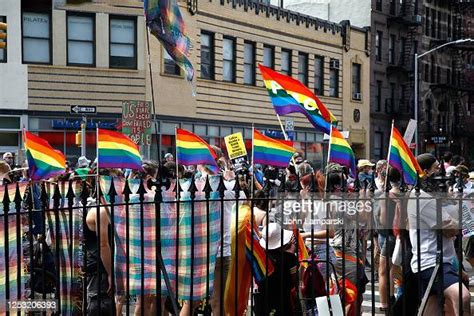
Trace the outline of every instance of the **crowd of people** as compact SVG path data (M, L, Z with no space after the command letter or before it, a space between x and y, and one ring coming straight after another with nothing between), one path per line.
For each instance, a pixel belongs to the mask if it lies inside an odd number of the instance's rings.
M222 176L225 186L223 217L220 245L216 257L212 294L209 301L213 315L234 315L233 305L235 293L230 290L237 267L233 264L236 248L235 212L247 213L245 218L253 229L268 257L266 264L274 267L273 272L254 285L254 293L247 293L254 296L256 315L295 315L316 312L315 296L344 291L346 315L354 315L360 310L368 278L367 267L375 270L375 277L379 284L381 311L395 314L402 311L402 302L407 315L414 314L423 294L427 290L439 256L438 229L442 231L442 278L435 279L425 311L427 315L437 313L439 295L443 294L446 313L458 316L459 297L465 315L471 315L469 287L474 280L468 278L462 265L468 263L474 268L474 237L459 239L460 223L458 202L439 202L438 194L442 188L439 178L440 173L446 174L447 196L469 198L474 191L471 181L474 177L467 162L461 157L447 153L440 159L428 153L416 157L424 175L419 179L418 188L404 185L401 174L384 160L374 161L358 159L356 180L343 165L330 164L321 170L316 170L298 153L285 170L259 165L253 167L243 164L234 166L225 158L221 149L214 146L220 171L217 175L205 166L177 166L172 153L167 153L161 162L143 161L143 170L101 170L100 174L128 179L141 179L148 184L159 178L165 187L172 187L177 179L204 179L208 176ZM110 233L113 229L107 207L100 210L87 212L83 233L87 257L84 271L87 275L87 313L111 314L113 303L118 316L123 311L124 297L114 293ZM96 162L80 156L74 167L69 161L64 174L51 181L74 179L87 182L93 193L95 186ZM0 161L0 179L4 184L28 180L27 162L16 167L12 153L5 153ZM132 288L132 294L138 297L135 314L156 315L156 292L142 296L139 288ZM346 203L346 199L371 202L359 204L365 212L339 211L340 205ZM304 265L298 253L301 239L311 258L318 259L318 264ZM182 300L180 315L190 315L202 302ZM33 221L36 237L45 231L37 217ZM34 208L39 209L39 186L33 192ZM332 225L322 219L337 219L342 217L345 221ZM163 310L172 311L162 298ZM94 192L88 206L96 205ZM239 251L245 251L245 243L238 243ZM465 261L459 261L459 252L464 252ZM151 272L138 269L138 274ZM238 180L240 191L234 190ZM437 216L437 209L441 209L441 217ZM370 249L374 260L367 254ZM157 265L150 265L147 269L153 269ZM310 282L316 278L320 283ZM311 277L304 276L312 271ZM302 202L311 200L311 204Z

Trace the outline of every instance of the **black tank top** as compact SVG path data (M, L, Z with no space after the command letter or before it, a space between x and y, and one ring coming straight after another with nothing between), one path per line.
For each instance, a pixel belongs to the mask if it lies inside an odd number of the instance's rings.
M84 272L91 273L97 273L97 265L99 261L101 272L105 272L105 269L100 258L99 253L99 247L100 247L98 239L96 232L89 229L88 225L85 225L84 229L84 233L86 254L86 271ZM109 242L110 244L111 232L111 226L109 222L108 227ZM96 212L98 210L94 207L89 208L88 212L92 211Z

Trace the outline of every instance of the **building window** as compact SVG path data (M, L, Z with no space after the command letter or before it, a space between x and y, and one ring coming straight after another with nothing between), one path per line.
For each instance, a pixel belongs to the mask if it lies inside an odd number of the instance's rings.
M375 97L376 101L376 111L379 112L381 111L382 97L382 81L378 81L380 80L376 81L376 88L375 93L376 93Z
M67 18L67 61L68 65L72 65L95 66L95 54L94 50L95 30L94 16L88 15L76 15L70 14Z
M431 37L436 38L436 11L437 10L433 9L431 11Z
M339 95L339 60L333 59L331 59L330 64L330 75L329 96L331 97L338 97Z
M394 64L395 62L395 42L396 38L395 35L391 34L389 38L389 54L388 58L389 60L389 64Z
M112 18L110 20L110 58L109 63L111 68L123 68L136 69L137 65L136 50L136 19Z
M427 7L425 7L425 35L428 36L430 35L430 9Z
M402 64L405 58L405 51L406 39L405 37L401 37L400 41L400 45L399 54L400 54L399 59L399 63Z
M406 101L406 86L405 84L401 84L400 87L400 104L399 111L402 112L409 113L409 106Z
M382 44L383 32L379 31L377 31L376 34L376 53L375 51L376 57L376 61L381 61L382 59Z
M228 37L224 37L223 42L223 80L229 82L235 82L235 39L233 38Z
M390 13L391 15L395 15L396 13L396 1L394 0L390 0Z
M274 69L274 46L264 45L263 58L263 62L264 66Z
M375 132L374 135L374 156L376 160L384 159L383 144L383 132Z
M446 73L446 84L450 84L451 82L451 69L449 68L447 68Z
M253 85L255 84L255 68L256 70L255 63L255 44L251 42L245 42L244 45L244 84Z
M382 11L382 0L376 0L376 10L378 11Z
M298 56L298 80L306 86L308 85L308 54L304 53L299 53Z
M315 72L315 94L318 95L324 95L324 57L320 56L316 56L315 59L314 74Z
M361 100L361 64L356 63L352 63L352 90L353 96L352 94L352 99L357 100Z
M436 73L435 64L435 59L434 55L431 55L430 75L430 81L431 83L435 83L436 78L435 77Z
M282 49L281 54L281 72L289 76L291 76L291 71L292 65L291 58L292 60L292 55L290 50Z
M425 82L429 82L430 80L430 71L429 69L430 67L428 62L426 62L424 68L425 68L424 71L424 80Z
M395 109L395 104L396 88L396 84L394 83L390 83L390 96L389 109L387 112L392 114Z
M214 79L214 34L211 33L201 32L200 41L201 39L200 60L201 78L206 79Z
M164 73L167 74L180 76L181 74L181 70L180 68L175 62L165 49L164 48L162 49L163 55L163 65Z
M438 11L438 16L437 27L438 31L437 34L439 39L443 38L442 37L442 12L440 11Z
M51 47L50 16L48 13L41 13L23 12L22 19L22 28L23 32L22 36L23 44L23 63L35 63L50 64L51 60L50 45Z
M6 47L5 49L0 48L0 63L2 63L6 62L7 58L7 51ZM4 16L0 16L0 22L5 23L6 23L6 17ZM6 38L5 40L0 40L0 43L6 42ZM0 31L0 33L4 32L5 31Z
M448 12L447 23L447 36L450 37L451 37L451 16Z

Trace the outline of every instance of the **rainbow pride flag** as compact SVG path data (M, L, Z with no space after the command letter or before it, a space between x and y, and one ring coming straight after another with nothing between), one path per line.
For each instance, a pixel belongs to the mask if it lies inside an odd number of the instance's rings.
M304 241L295 223L293 223L293 233L296 237L298 253L298 261L300 262L300 266L306 268L309 266L308 262L302 262L310 257Z
M280 141L273 139L262 134L254 129L253 138L253 164L259 164L270 165L276 167L280 167L284 168L287 167L291 158L296 151L294 148Z
M189 59L191 46L190 38L186 34L186 27L176 0L144 0L144 6L147 26L149 27L151 32L161 43L177 65L185 71L187 80L192 81L194 74L194 69Z
M409 185L413 185L416 183L417 173L422 177L424 173L413 154L406 143L398 130L393 126L392 133L389 150L388 159L389 165L398 170L403 177L405 183Z
M261 283L265 277L271 275L274 271L274 267L271 259L266 260L266 255L265 251L259 242L259 238L255 232L252 239L252 230L250 223L247 223L246 228L245 242L246 250L246 257L251 266L253 276L257 284ZM252 241L253 239L253 250L252 247Z
M356 172L355 156L351 147L337 128L333 126L331 130L329 147L328 160L329 163L336 163L348 167L351 173L355 178Z
M275 110L278 115L285 115L297 112L305 115L315 128L327 134L330 133L331 124L336 124L337 120L334 116L325 106L314 93L296 79L279 73L263 65L259 65L260 70L266 87L272 101Z
M184 165L205 165L216 174L219 170L216 162L217 156L213 149L211 148L209 144L200 137L186 130L178 128L176 132L176 143L177 163Z
M99 168L115 168L142 169L142 161L138 146L126 136L121 133L103 129L98 129L98 139L97 143L98 149L98 156L97 160Z
M47 141L25 130L24 131L24 142L28 165L30 178L33 180L47 179L63 173L65 169L65 157L63 153L51 147Z

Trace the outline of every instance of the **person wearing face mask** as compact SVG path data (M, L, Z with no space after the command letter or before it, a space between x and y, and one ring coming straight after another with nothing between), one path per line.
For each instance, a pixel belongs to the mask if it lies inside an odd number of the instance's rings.
M420 199L416 198L415 192L412 192L407 206L409 225L409 234L413 256L410 263L411 269L417 279L421 277L421 292L423 296L426 291L437 262L438 252L437 239L438 227L437 214L438 216L437 201L434 197L438 188L434 177L438 172L440 165L434 155L426 153L420 155L416 158L425 175L421 179ZM439 313L439 309L437 295L444 295L445 303L445 310L447 315L458 315L458 303L461 295L463 310L463 315L470 315L470 293L463 284L460 293L458 284L459 278L458 272L455 267L457 259L454 244L454 238L458 232L460 219L456 217L458 212L459 206L455 204L443 204L441 211L441 220L443 255L440 271L443 275L443 293L438 293L440 280L436 279L431 289L430 295L425 308L424 315L435 315ZM420 249L418 249L417 214L419 218Z
M359 181L362 188L366 187L364 186L370 184L372 177L372 171L373 173L372 167L375 165L366 159L360 159L357 164Z

